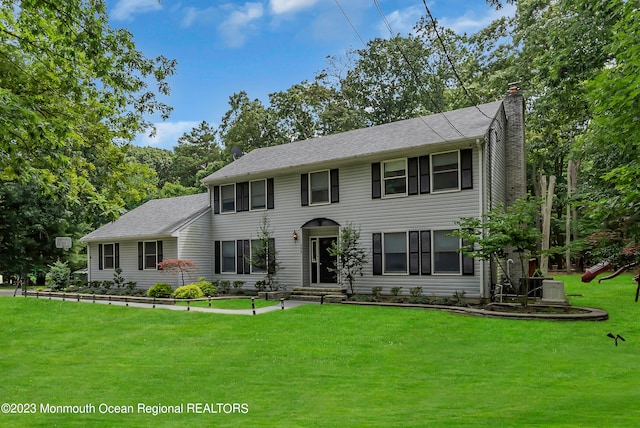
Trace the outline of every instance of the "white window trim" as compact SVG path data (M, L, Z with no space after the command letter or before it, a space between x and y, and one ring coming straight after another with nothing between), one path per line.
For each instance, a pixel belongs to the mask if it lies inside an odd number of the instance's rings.
M446 193L457 192L461 191L461 167L460 150L451 150L449 151L434 153L430 155L430 189L431 193L436 194ZM434 156L446 154L457 152L457 173L458 177L457 181L458 185L457 188L444 189L440 190L434 190L435 179L434 168L434 164L433 160Z
M458 230L455 228L439 228L435 229L431 229L431 256L432 276L462 276L462 253L458 252L458 264L459 268L458 272L437 272L436 270L435 255L436 257L435 245L436 239L435 232L442 231L453 231ZM462 239L458 237L458 248L462 248Z
M267 209L267 180L265 179L261 179L259 180L254 180L249 182L249 210L252 211L263 211ZM253 208L253 200L252 187L252 183L256 183L254 182L263 182L264 186L264 197L265 199L263 208Z
M381 162L381 169L380 173L381 179L381 196L383 199L387 199L403 197L408 197L408 158L398 158L386 160ZM385 183L387 179L385 177L385 164L400 161L404 161L404 167L405 173L404 177L405 183L405 193L400 193L386 194L386 187ZM399 178L398 176L393 179Z
M325 169L323 170L312 171L308 173L308 194L309 206L316 206L327 205L331 204L331 190L332 186L330 169ZM328 186L327 193L328 196L327 201L317 202L313 202L312 191L311 177L313 174L322 173L322 172L326 173L327 177Z
M143 241L143 264L144 270L158 270L158 246L157 241ZM155 247L155 262L153 267L147 267L147 254L146 249L147 243L153 243ZM115 251L115 246L114 249Z
M236 208L237 210L236 203L236 185L237 184L233 183L232 184L228 184L220 185L220 213L223 214L231 214L236 213ZM222 192L223 187L227 187L229 186L233 186L233 193L234 207L233 211L229 210L230 211L225 211L224 208Z
M231 275L237 273L237 240L221 240L220 243L220 273L224 275ZM225 242L229 242L233 243L233 255L234 267L232 271L224 271L224 252L223 248Z
M382 249L382 271L383 275L394 276L405 276L409 275L409 240L408 231L404 230L398 230L394 231L382 232L382 243L381 241ZM406 272L386 272L386 260L385 237L386 234L396 234L398 233L405 233L405 242L406 246L405 250L406 266Z
M102 270L115 270L115 264L116 259L115 248L115 243L103 243L102 246ZM107 266L106 268L106 253L105 249L107 245L111 245L113 249L112 257L113 259L113 266L108 268Z

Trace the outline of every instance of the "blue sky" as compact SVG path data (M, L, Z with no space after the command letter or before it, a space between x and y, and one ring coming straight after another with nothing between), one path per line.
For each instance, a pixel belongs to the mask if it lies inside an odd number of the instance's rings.
M264 0L242 1L168 0L106 0L112 28L126 28L132 32L137 47L148 57L163 55L178 61L176 75L169 79L171 96L161 99L174 108L171 117L165 123L150 117L157 125L157 135L154 139L140 134L134 144L169 149L176 145L179 137L204 120L216 127L229 107L228 100L231 95L244 90L251 99L257 98L268 105L268 94L284 90L304 80L310 80L327 65L327 55L339 56L348 50L364 48L360 38L366 41L376 37L389 37L389 32L373 0ZM458 32L474 33L500 15L513 13L513 7L497 11L490 8L484 0L431 0L427 3L435 19ZM423 0L377 0L394 33L406 35L425 12Z

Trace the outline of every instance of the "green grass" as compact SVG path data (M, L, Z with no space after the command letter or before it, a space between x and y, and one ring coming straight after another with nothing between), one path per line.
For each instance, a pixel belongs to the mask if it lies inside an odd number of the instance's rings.
M234 298L230 299L211 299L211 308L226 309L237 310L246 309L244 310L252 309L252 303L250 298ZM262 308L270 306L279 305L280 301L272 301L255 298L254 303L256 309ZM209 301L192 301L189 306L196 307L209 307ZM186 302L177 301L175 305L187 306Z
M605 283L580 284L576 277L566 278L567 293L581 293L582 297L571 297L573 305L602 307L611 314L607 322L564 322L487 319L429 310L332 305L312 305L255 316L236 316L6 297L0 297L0 402L96 406L95 414L0 414L0 426L311 426L315 427L370 426L568 427L637 426L640 415L640 323L640 303L634 303L635 285L627 274ZM121 405L173 405L195 403L247 403L247 414L99 414L98 404ZM626 338L617 348L606 334L610 331Z

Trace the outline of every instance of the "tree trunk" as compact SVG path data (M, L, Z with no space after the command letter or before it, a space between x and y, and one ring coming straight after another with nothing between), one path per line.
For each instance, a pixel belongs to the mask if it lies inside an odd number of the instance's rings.
M541 248L541 252L540 269L543 275L547 277L548 271L548 254L546 254L550 247L551 217L554 193L555 191L556 177L552 175L549 178L549 183L547 188L547 176L543 175L541 178L541 189L543 193L544 202L542 208L542 230L543 236Z
M572 272L571 265L571 254L570 245L572 241L577 239L576 222L577 224L577 212L576 208L572 206L571 199L573 194L577 189L577 179L578 169L580 165L580 161L574 161L570 159L568 162L567 171L567 193L566 216L566 227L565 231L566 237L565 241L566 247L566 252L565 256L566 262L566 271L568 275Z

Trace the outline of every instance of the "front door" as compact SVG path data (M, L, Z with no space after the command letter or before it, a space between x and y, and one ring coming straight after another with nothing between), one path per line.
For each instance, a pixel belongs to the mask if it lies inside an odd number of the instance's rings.
M336 274L328 269L334 268L335 257L333 257L329 254L328 250L336 240L336 237L321 237L317 238L313 237L310 242L311 249L310 253L311 257L311 283L317 284L322 283L336 283Z

